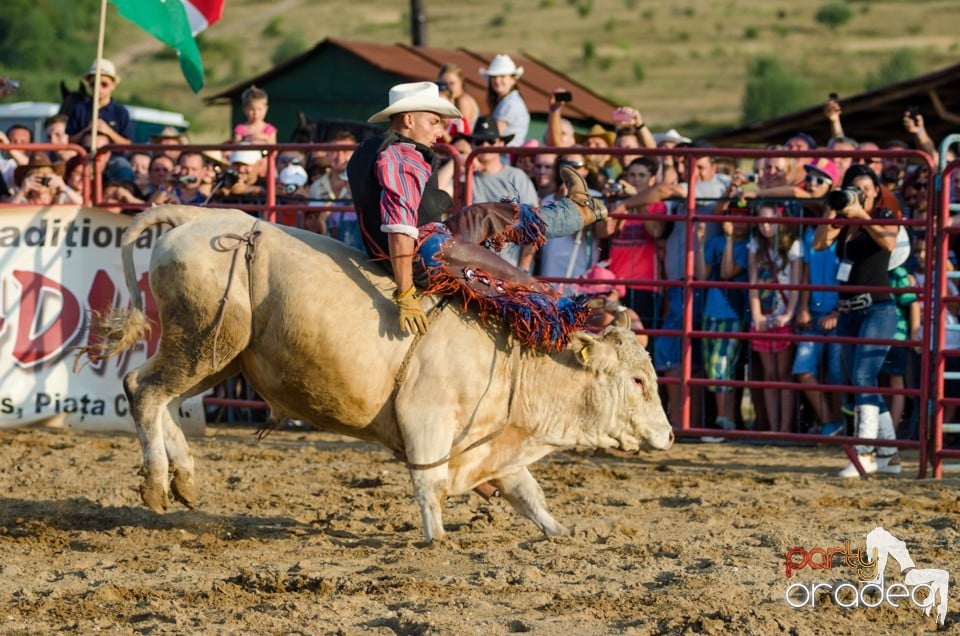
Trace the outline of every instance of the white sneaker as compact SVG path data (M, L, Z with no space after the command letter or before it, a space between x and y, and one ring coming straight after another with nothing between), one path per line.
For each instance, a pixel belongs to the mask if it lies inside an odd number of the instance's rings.
M872 474L878 472L878 465L877 460L873 454L867 455L858 455L858 459L866 474ZM845 468L838 473L838 476L844 478L855 478L861 475L852 461Z
M899 453L895 452L894 454L886 456L878 455L876 458L877 472L888 474L901 474L902 470Z

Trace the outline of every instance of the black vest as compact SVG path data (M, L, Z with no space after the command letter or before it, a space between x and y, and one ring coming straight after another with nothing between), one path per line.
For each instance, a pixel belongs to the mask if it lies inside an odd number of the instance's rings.
M452 198L438 186L438 175L439 159L431 149L393 132L388 132L364 140L356 149L347 166L347 174L351 192L358 215L365 247L370 257L379 257L389 254L387 236L381 229L382 221L380 204L382 191L382 186L377 180L374 169L378 155L389 146L398 142L412 143L431 166L431 174L425 186L418 210L418 221L421 226L434 221L440 221L443 215L451 209L453 204ZM389 267L389 262L384 263Z

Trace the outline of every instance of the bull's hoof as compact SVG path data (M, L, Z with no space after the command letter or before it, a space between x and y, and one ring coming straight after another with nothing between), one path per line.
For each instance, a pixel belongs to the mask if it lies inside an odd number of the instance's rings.
M176 500L177 500L190 509L196 508L196 491L193 478L184 471L178 469L174 471L171 486L172 493Z
M547 526L543 528L544 535L548 537L556 537L567 536L570 534L570 530L561 524L554 522L553 526Z
M167 494L163 488L146 482L140 486L140 493L142 500L145 505L156 513L161 514L165 513L169 506L169 499Z

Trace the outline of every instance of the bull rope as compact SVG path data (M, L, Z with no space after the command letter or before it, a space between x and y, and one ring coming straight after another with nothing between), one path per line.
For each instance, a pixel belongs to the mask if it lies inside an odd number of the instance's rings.
M217 364L217 344L225 314L225 310L233 280L238 255L241 247L245 245L245 260L247 264L248 282L248 292L251 296L252 302L252 271L251 266L255 256L255 251L262 233L257 227L261 223L259 218L254 223L250 231L240 235L233 233L226 233L216 236L214 240L214 249L225 252L229 250L232 254L227 284L223 295L219 302L212 351L212 360L215 368ZM234 245L225 245L226 240L236 241Z

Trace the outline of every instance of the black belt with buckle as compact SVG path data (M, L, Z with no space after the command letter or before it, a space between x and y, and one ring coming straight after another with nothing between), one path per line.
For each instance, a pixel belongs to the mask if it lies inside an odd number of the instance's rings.
M872 295L868 293L863 293L847 299L839 299L837 303L837 307L840 312L847 313L853 311L857 311L866 309L873 305Z

